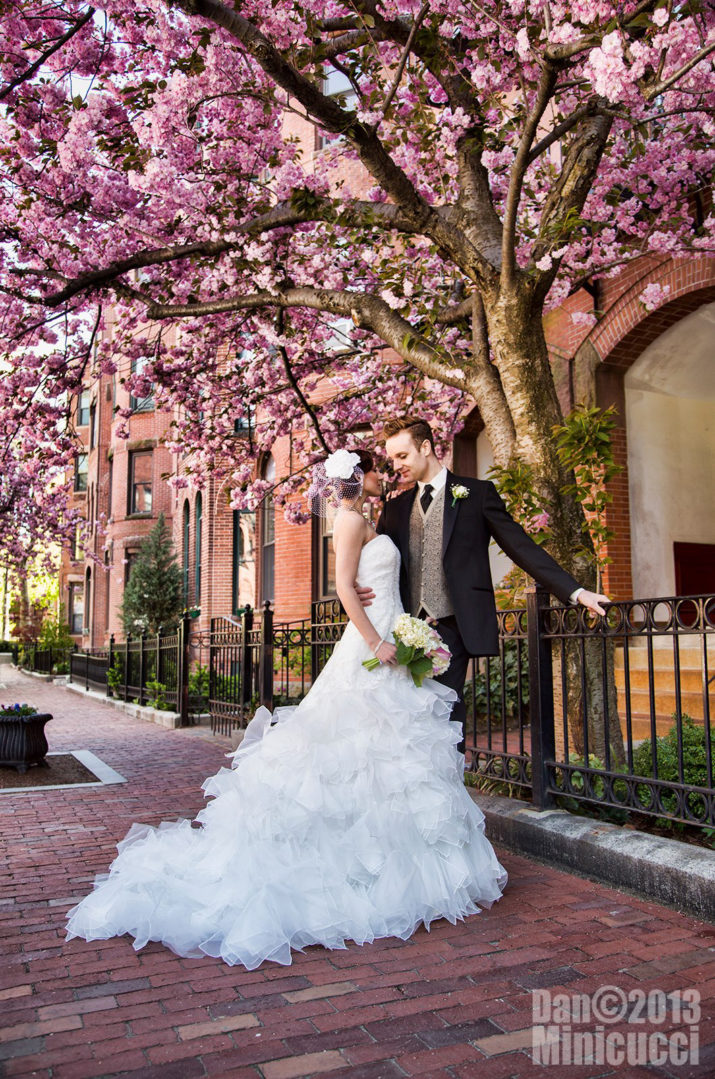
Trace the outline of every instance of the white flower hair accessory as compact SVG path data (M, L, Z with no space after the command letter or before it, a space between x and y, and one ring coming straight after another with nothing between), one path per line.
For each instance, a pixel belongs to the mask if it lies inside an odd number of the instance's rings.
M358 454L343 449L339 449L330 455L324 462L325 472L328 477L346 480L351 479L353 475L355 467L359 465L360 459Z
M312 513L325 518L330 511L340 508L348 508L355 503L362 493L364 473L360 465L360 456L354 452L340 448L323 461L317 463L313 468L311 482L308 492L308 503Z
M452 499L452 507L454 507L458 501L468 498L470 493L466 486L459 484L453 484L450 488Z

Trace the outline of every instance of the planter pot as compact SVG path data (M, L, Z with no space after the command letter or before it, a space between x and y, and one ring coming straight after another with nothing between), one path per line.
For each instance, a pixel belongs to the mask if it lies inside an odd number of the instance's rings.
M44 730L45 723L53 718L51 714L36 714L29 716L0 716L0 767L14 767L21 773L25 773L30 765L46 763L44 759L48 751L48 745Z

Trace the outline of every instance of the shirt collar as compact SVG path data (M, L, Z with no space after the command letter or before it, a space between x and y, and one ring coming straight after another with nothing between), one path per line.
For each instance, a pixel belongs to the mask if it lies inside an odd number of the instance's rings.
M444 466L430 481L418 481L418 487L421 495L421 493L427 482L431 485L434 493L439 492L446 485L447 475L447 470Z

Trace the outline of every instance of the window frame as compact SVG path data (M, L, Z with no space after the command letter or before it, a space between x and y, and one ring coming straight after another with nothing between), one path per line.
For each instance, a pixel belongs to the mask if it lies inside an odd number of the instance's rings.
M344 74L331 66L323 70L322 91L325 96L331 98L343 97L342 107L351 108L353 103L356 110L358 101L358 95L354 88ZM316 126L315 133L315 151L319 152L340 140L344 136L326 133ZM329 89L331 79L347 81L348 85L334 90Z
M82 390L78 396L76 412L76 426L81 427L89 426L90 418L91 396L90 390Z
M73 487L74 493L81 493L86 494L89 483L89 455L86 451L76 455L74 465L75 465L74 474L74 482ZM79 463L82 462L82 467Z
M129 406L132 413L140 413L154 411L155 407L153 389L152 383L152 392L146 397L136 397L130 390ZM145 356L132 358L130 365L130 375L141 374L145 365L149 362L149 358Z
M275 552L276 546L275 523L275 505L272 492L268 492L264 497L261 507L261 580L260 584L261 592L261 603L275 603ZM264 462L261 474L263 479L273 484L275 483L276 466L273 456L269 454Z
M129 450L129 460L127 494L128 501L127 506L127 515L133 517L151 517L153 505L153 464L154 456L153 449ZM139 457L149 457L151 462L149 485L149 509L136 509L137 502L136 498L135 463Z
M182 587L184 607L188 608L189 598L190 570L190 512L189 499L185 498L182 511Z
M68 622L70 633L75 636L82 636L84 625L84 581L69 581ZM75 596L79 595L79 610L75 610L76 606ZM79 628L76 628L75 619L79 618Z
M194 538L194 602L197 607L201 601L202 543L202 520L203 512L201 491L196 495L194 513L194 527L195 531Z

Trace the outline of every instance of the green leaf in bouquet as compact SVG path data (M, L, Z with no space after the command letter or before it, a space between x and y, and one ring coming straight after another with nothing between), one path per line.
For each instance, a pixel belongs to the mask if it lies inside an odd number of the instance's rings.
M408 665L413 660L415 652L414 646L408 646L402 641L398 639L396 645L397 651L396 658L399 665Z
M424 679L427 675L431 674L433 668L431 660L424 655L414 659L408 666L414 682L416 686L421 686Z

